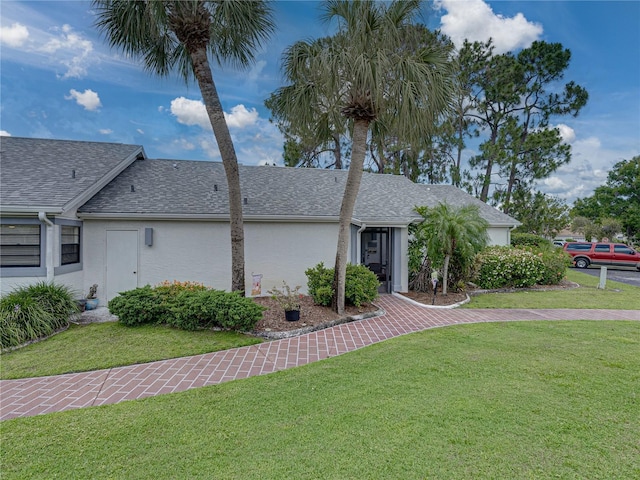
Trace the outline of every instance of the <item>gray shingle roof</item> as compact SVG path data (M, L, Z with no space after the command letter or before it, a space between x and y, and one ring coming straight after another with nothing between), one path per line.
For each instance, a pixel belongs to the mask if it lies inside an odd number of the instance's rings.
M0 137L0 204L6 212L11 206L24 210L36 206L61 210L80 206L79 211L84 214L156 216L160 217L183 216L227 217L229 212L227 187L223 164L216 162L173 160L147 160L141 146L121 144L8 137ZM240 166L241 188L247 203L243 206L245 217L287 217L293 219L325 218L332 221L338 218L348 171L275 167ZM451 185L417 185L402 176L364 173L354 212L354 219L367 224L407 224L420 218L414 210L414 206L435 206L441 200L455 206L473 203L478 205L482 216L492 225L517 225L517 221Z
M163 160L139 160L134 163L82 207L79 211L86 214L128 214L228 216L228 194L223 164L214 162ZM245 216L284 216L292 218L308 217L333 219L338 218L347 175L347 171L259 166L240 166L241 190L247 201L243 208ZM515 220L454 187L445 185L418 185L401 176L364 173L353 217L365 223L407 224L419 217L413 209L419 205L435 206L440 201L446 201L454 206L473 202L480 206L482 216L493 225L516 225Z
M60 210L96 187L119 165L128 159L132 160L143 151L141 146L109 143L23 138L2 136L0 140L0 204L4 207L13 206L26 208L44 206ZM75 169L75 178L71 175Z

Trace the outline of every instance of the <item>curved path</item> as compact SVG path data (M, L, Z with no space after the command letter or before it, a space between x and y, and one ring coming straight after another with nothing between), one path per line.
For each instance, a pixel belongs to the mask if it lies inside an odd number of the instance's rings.
M437 327L468 323L537 320L640 320L640 310L506 309L436 309L419 306L392 295L383 295L377 303L386 313L380 316L356 321L295 337L219 352L96 371L55 376L0 381L0 420L114 403L185 390L273 372L306 364L352 351L393 337Z

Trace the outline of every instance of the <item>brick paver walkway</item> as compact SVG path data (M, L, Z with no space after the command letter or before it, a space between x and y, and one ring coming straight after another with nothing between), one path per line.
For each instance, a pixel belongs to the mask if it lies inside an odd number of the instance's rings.
M273 372L306 364L345 353L394 337L435 327L468 323L537 320L640 320L640 310L504 309L499 310L477 309L435 309L418 306L391 295L383 295L377 303L385 311L384 315L340 325L297 337L273 341L251 346L207 354L89 372L46 377L0 381L0 420L113 403L180 391Z

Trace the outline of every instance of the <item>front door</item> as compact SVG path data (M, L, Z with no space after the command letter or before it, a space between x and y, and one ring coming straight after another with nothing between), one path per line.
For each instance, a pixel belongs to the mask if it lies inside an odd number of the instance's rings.
M121 292L137 288L138 278L138 230L108 230L106 242L107 251L106 274L106 300L108 301L115 297Z
M389 228L372 228L363 230L361 237L361 263L366 266L377 275L378 279L381 283L379 290L380 293L390 293L391 270L390 257L390 235Z

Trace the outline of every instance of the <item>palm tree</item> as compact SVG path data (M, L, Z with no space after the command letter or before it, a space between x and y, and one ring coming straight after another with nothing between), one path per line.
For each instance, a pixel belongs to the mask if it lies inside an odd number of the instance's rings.
M232 279L231 290L244 293L245 287L243 212L237 158L209 63L209 54L219 66L227 62L239 67L246 67L254 61L254 52L273 31L272 10L265 1L154 0L142 1L118 0L92 0L97 16L96 26L105 34L110 45L133 57L142 59L145 69L160 76L167 76L176 69L186 82L193 76L198 83L224 166L229 192L232 269Z
M440 49L427 47L411 37L420 31L411 27L421 5L420 0L396 1L391 2L332 0L324 3L324 20L337 22L337 33L328 41L300 41L288 48L284 55L284 72L289 84L276 92L273 98L279 112L289 112L287 116L309 126L315 125L317 112L326 107L327 125L349 125L352 144L350 165L340 212L339 229L335 268L333 308L340 314L344 311L346 266L351 220L361 180L370 128L374 122L382 122L409 141L424 136L434 124L437 117L449 102L452 81L447 54ZM407 44L416 48L406 48Z
M420 237L426 239L427 255L433 260L443 259L443 284L442 291L443 295L447 295L449 261L454 252L468 258L474 255L486 246L488 238L487 234L488 222L479 216L479 207L475 205L468 205L461 207L453 207L445 203L441 203L434 208L422 207L415 208L417 212L424 217L424 221L419 225Z

